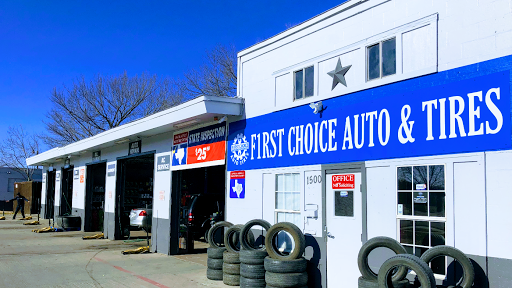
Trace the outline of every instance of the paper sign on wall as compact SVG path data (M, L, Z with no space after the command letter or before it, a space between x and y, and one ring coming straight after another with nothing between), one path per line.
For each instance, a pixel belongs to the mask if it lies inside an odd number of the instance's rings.
M85 177L85 169L80 169L80 176L79 174L80 183L84 183Z
M244 199L245 197L245 171L233 171L231 172L230 173L230 198L237 198Z
M332 189L354 189L355 187L355 175L353 174L346 174L342 175L333 175L332 178Z

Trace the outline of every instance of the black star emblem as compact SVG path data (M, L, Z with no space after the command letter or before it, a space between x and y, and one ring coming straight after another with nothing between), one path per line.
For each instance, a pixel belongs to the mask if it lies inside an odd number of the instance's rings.
M332 91L335 87L336 87L338 83L340 83L347 87L346 81L345 79L345 75L352 65L342 67L340 59L339 58L336 67L333 71L329 72L328 73L329 76L333 77Z

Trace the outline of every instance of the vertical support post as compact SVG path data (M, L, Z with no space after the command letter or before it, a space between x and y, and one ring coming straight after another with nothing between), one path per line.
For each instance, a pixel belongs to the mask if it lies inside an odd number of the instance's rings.
M149 235L148 228L149 224L148 226L149 220L148 221L149 213L147 213L148 211L148 205L146 202L146 214L147 212L146 221L145 228L147 236L147 246L149 246Z

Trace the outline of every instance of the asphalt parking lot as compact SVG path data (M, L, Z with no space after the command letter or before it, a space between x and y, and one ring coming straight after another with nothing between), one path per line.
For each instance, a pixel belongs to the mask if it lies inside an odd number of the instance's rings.
M146 246L146 241L137 242L113 241L104 239L90 240L82 240L82 236L97 234L77 231L67 232L33 233L31 229L47 227L47 220L40 220L44 225L23 225L24 220L10 220L12 216L6 215L7 220L0 220L0 287L178 287L182 288L191 287L228 287L221 282L206 279L206 253L188 255L170 256L154 253L131 255L122 255L120 251Z

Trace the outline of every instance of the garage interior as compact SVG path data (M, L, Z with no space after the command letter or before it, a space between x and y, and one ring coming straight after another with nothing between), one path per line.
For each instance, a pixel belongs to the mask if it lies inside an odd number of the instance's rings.
M45 211L44 218L47 219L52 219L54 216L54 209L55 181L55 171L48 171L47 173L46 186Z
M105 187L106 169L106 162L95 164L87 165L86 176L86 191L85 208L84 227L84 231L88 232L99 231L103 232L104 216Z
M210 217L216 212L215 222L223 221L224 217L225 197L225 165L214 166L174 171L172 175L173 182L171 212L171 235L178 235L178 237L171 237L170 241L171 245L171 254L185 254L206 252L207 245L206 243L205 234L210 227Z
M61 178L61 188L60 209L60 216L67 216L72 214L72 208L73 186L73 166L62 169Z
M118 167L116 191L117 191L116 208L115 239L146 237L146 233L140 233L137 231L133 231L135 227L131 227L129 215L132 209L147 209L147 216L150 220L152 216L153 192L154 166L154 153L151 152L146 154L126 157L118 160L117 163ZM151 238L151 232L147 235ZM151 227L147 228L151 231Z

